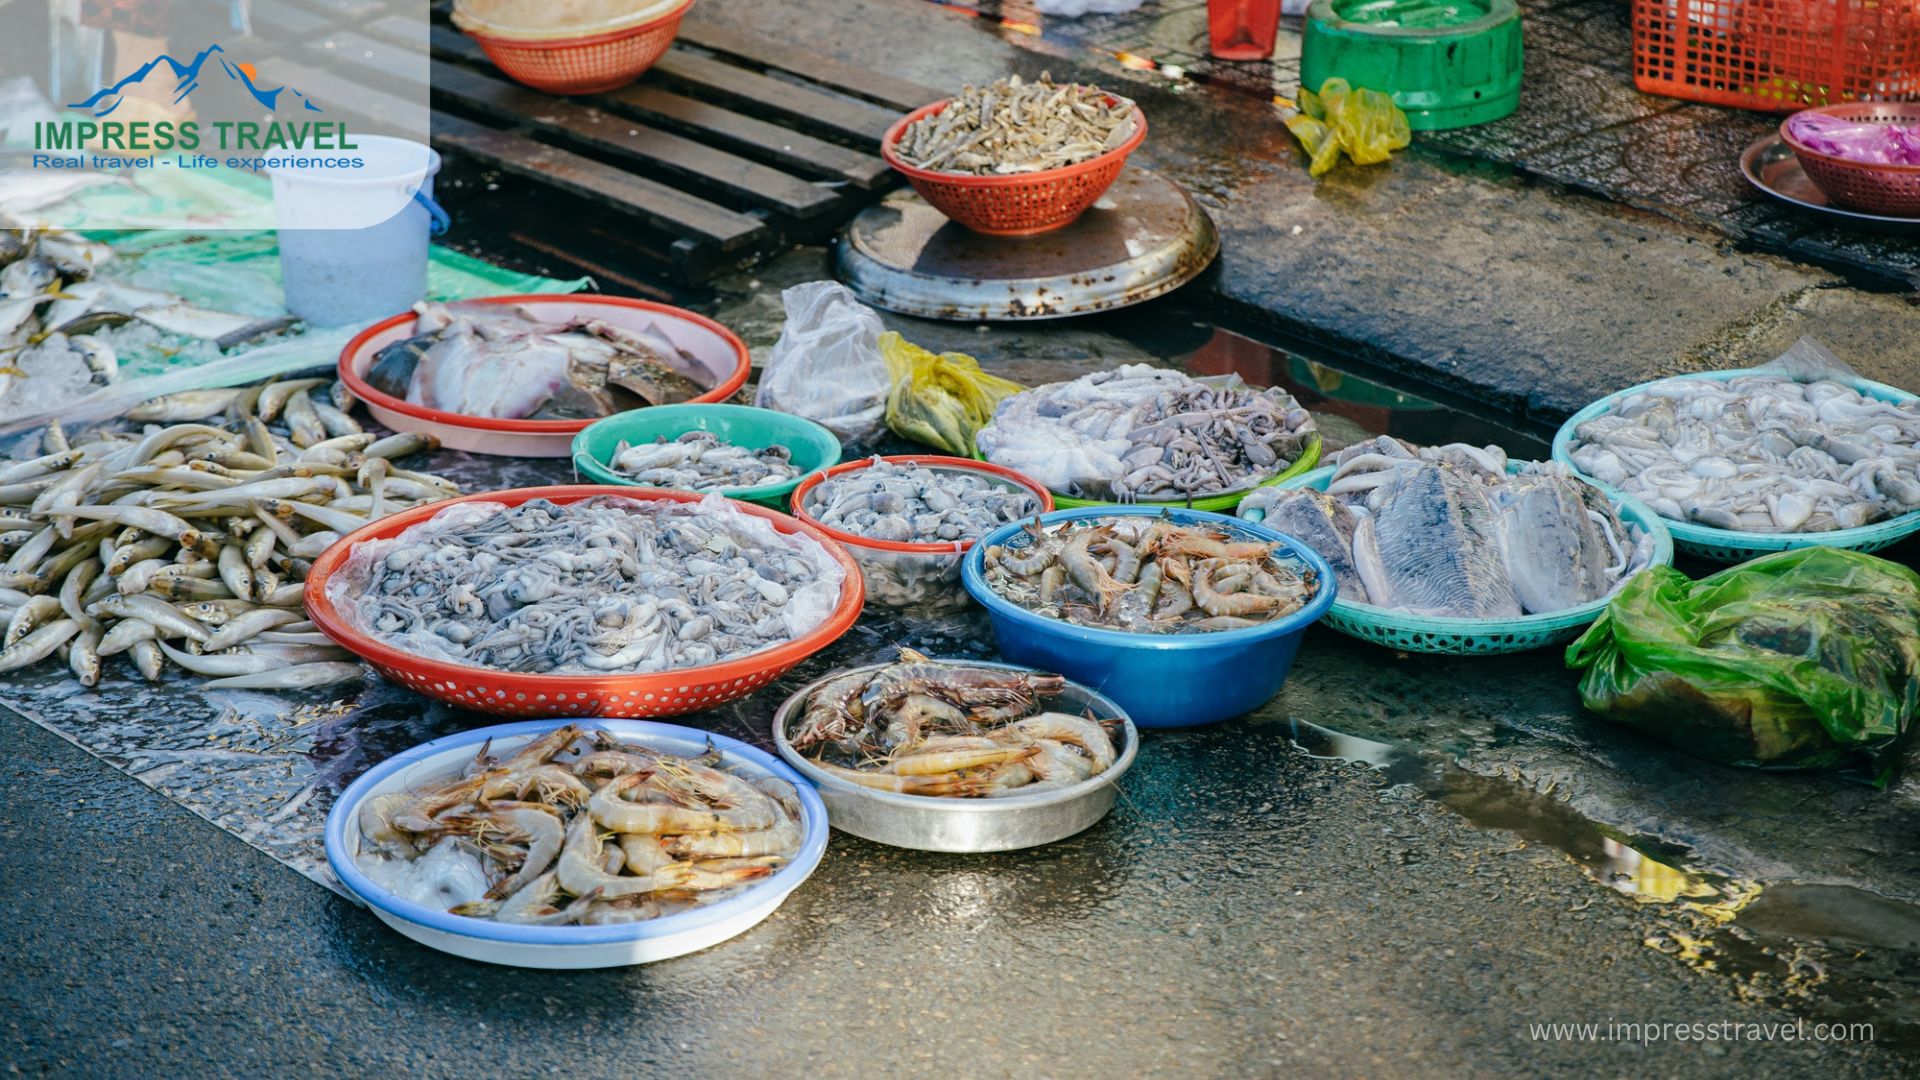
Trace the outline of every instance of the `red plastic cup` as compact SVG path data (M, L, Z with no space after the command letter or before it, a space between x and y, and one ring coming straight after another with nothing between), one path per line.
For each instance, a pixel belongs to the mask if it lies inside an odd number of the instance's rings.
M1208 0L1209 53L1214 57L1227 60L1261 60L1272 56L1276 39L1282 0Z

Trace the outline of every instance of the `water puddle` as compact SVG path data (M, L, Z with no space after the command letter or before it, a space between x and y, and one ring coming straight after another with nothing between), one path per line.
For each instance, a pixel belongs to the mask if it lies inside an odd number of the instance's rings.
M1685 847L1627 833L1588 818L1561 799L1507 779L1480 775L1455 764L1449 755L1353 736L1297 719L1291 721L1290 740L1311 757L1370 765L1388 786L1405 785L1445 805L1476 828L1500 830L1562 853L1596 884L1632 902L1658 908L1655 928L1642 943L1700 973L1723 977L1740 999L1787 1009L1811 1022L1871 1024L1874 1041L1899 1049L1920 1048L1920 906L1849 885L1788 882L1764 884L1695 868Z

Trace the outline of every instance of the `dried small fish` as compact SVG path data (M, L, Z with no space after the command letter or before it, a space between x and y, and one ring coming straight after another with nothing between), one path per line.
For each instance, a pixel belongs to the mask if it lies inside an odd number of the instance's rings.
M973 175L1020 174L1058 168L1090 160L1127 142L1138 123L1133 102L1094 87L1077 84L1058 86L1044 73L1038 82L1026 82L1016 74L983 87L967 86L942 109L907 126L894 150L902 160L917 168Z

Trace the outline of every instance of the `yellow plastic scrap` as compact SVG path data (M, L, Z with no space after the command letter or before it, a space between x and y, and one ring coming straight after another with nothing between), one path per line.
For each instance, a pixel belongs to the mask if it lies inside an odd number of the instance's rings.
M1357 164L1373 164L1389 160L1392 151L1410 146L1411 131L1406 115L1387 94L1373 90L1352 88L1343 78L1328 78L1317 93L1301 86L1297 101L1298 111L1287 116L1285 122L1310 158L1309 175L1319 178L1336 164L1342 150Z
M907 341L897 332L886 332L878 340L893 381L886 412L887 425L898 434L960 456L975 456L975 433L990 420L1000 400L1027 387L983 371L972 356L950 352L937 355Z

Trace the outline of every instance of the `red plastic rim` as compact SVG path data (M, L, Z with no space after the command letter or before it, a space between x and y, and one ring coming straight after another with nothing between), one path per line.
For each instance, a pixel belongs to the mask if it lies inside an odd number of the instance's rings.
M481 44L521 50L546 50L596 45L631 37L658 27L667 22L680 20L692 6L693 0L687 0L651 20L594 34L568 38L532 39L499 36L462 28L463 32Z
M354 368L353 359L371 339L418 317L410 310L375 323L352 338L342 350L337 364L339 377L359 399L416 419L472 429L518 433L555 435L577 433L602 417L574 420L538 420L485 417L449 412L414 404L372 388ZM718 322L682 308L634 298L598 296L584 297L574 294L521 294L459 301L463 304L529 304L536 307L542 302L584 304L641 309L696 325L720 335L731 347L737 360L734 372L714 388L689 400L688 404L725 402L745 384L751 372L751 356L742 339Z
M838 475L872 466L873 458L864 458L838 465L825 471L809 475L792 493L790 505L794 517L804 524L847 546L887 551L923 554L948 554L967 551L976 540L924 543L890 541L864 537L823 524L805 509L805 496L823 482ZM1015 482L1037 496L1041 503L1040 514L1056 509L1052 495L1046 488L1020 472L989 462L943 455L891 455L880 459L889 464L947 467L958 470L986 473Z
M1798 158L1812 158L1846 168L1898 175L1920 176L1920 164L1876 163L1858 161L1814 150L1795 138L1789 127L1793 118L1804 113L1814 113L1863 122L1884 119L1888 122L1920 122L1920 103L1866 102L1839 103L1808 108L1792 114L1781 122L1778 133Z
M1123 144L1086 161L1049 170L1012 174L973 175L920 168L908 164L899 157L895 149L908 126L924 117L936 114L950 104L952 99L943 99L910 112L888 128L881 142L881 155L889 165L911 179L934 181L957 187L990 188L1065 180L1102 168L1117 158L1125 158L1145 140L1147 129L1146 117L1136 102L1127 102L1133 106L1134 132ZM1107 98L1111 104L1127 100L1108 93Z
M722 663L643 674L567 674L523 673L429 659L378 641L351 624L329 601L325 585L359 543L391 538L459 502L496 502L511 506L542 498L562 505L602 495L641 501L701 502L706 496L690 492L609 485L560 485L477 493L411 508L361 527L331 545L314 561L305 583L304 601L310 619L327 637L371 663L437 679L466 682L477 677L509 690L559 689L568 692L614 686L644 690L656 685L712 684L747 678L771 669L784 670L825 647L852 627L864 605L864 584L858 565L849 553L824 530L786 514L746 502L728 500L734 508L769 521L781 534L803 534L821 545L843 569L843 580L838 604L818 627L797 639Z

